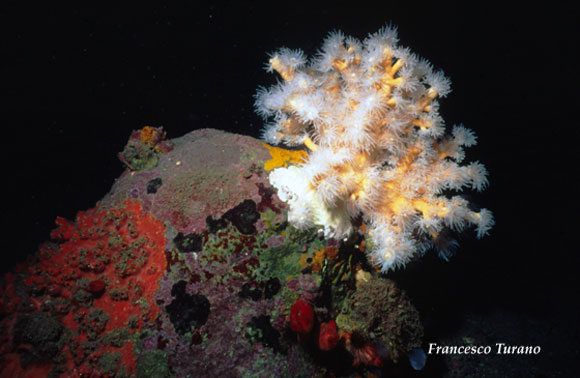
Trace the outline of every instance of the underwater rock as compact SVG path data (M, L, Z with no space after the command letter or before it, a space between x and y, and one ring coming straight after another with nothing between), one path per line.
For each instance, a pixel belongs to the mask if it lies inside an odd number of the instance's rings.
M158 128L134 132L125 159L131 164L94 208L79 212L75 220L58 219L50 241L42 245L35 256L0 279L0 325L5 331L0 339L0 378L70 375L75 376L189 376L212 377L273 376L277 377L360 376L383 364L364 329L360 330L366 344L346 342L347 329L339 320L347 317L345 324L364 322L355 312L340 314L340 309L361 290L356 281L365 256L359 239L347 242L323 239L316 230L298 231L286 222L286 205L280 201L268 181L267 163L272 161L271 150L257 139L204 128L168 141ZM146 155L130 155L138 145ZM372 270L364 273L381 282ZM414 346L420 333L412 333Z

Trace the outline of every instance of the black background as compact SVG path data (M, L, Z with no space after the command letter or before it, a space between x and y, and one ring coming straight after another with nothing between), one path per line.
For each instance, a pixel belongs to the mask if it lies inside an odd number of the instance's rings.
M258 86L271 86L277 78L263 70L268 53L284 46L314 54L329 31L337 29L361 39L389 22L398 26L400 42L444 71L452 82L452 94L440 101L442 115L448 126L461 123L474 130L480 143L467 151L467 159L483 162L490 173L490 186L484 193L472 195L472 201L493 211L497 223L490 236L477 241L472 231L460 236L461 246L449 264L429 254L416 266L395 274L418 297L437 297L429 305L449 308L449 313L458 313L461 309L502 307L560 324L557 314L573 314L578 294L577 270L580 260L575 235L578 231L578 143L579 135L578 108L577 14L570 9L466 2L464 7L449 7L439 1L427 4L397 2L375 5L362 2L324 5L288 3L222 2L216 5L105 5L66 6L3 3L0 7L1 68L2 176L2 271L36 250L38 244L47 239L57 214L73 220L77 211L93 207L124 169L116 156L123 148L131 131L147 125L164 126L170 139L200 128L214 128L259 137L263 121L253 112L253 97ZM579 335L574 326L569 332Z

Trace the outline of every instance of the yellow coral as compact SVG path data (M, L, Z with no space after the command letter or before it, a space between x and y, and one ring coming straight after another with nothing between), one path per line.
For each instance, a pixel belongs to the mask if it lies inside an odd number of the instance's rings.
M289 163L300 163L304 162L307 156L306 151L302 150L293 151L268 145L267 143L262 143L269 151L272 158L265 163L264 168L267 171L277 168L282 167L287 167Z

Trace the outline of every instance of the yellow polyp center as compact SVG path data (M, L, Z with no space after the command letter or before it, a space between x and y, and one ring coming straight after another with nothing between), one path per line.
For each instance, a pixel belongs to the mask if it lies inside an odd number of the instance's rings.
M414 208L422 212L424 217L428 218L429 214L430 206L425 200L421 199L417 199L412 202Z
M275 56L269 60L270 66L271 68L280 74L285 81L289 81L290 80L294 77L294 70L284 66L278 56Z
M425 129L431 127L431 122L424 120L416 119L411 122L411 125L417 126L423 129Z
M348 63L343 59L334 59L332 62L332 67L338 70L339 71L343 71L348 67Z
M295 110L300 108L301 106L301 104L298 99L294 96L288 100L288 105L291 109Z
M424 198L420 198L412 201L412 204L414 208L420 211L425 219L429 219L434 216L443 218L448 214L449 210L445 203L441 201L431 202Z
M340 90L340 86L338 83L334 85L329 87L324 88L325 92L329 93L333 95L334 95Z
M360 102L358 101L353 100L349 100L349 104L352 110L353 110L357 107L356 106L360 104Z
M357 168L361 168L366 164L368 160L368 156L366 154L362 153L361 153L357 155L355 159L355 163L357 166Z
M391 202L390 209L396 214L400 214L403 209L408 206L408 200L404 197L401 195L397 195Z

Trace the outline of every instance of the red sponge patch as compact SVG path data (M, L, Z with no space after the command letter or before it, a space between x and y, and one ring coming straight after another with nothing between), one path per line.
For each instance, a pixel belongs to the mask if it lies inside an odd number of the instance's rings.
M58 354L42 355L42 366L46 369L57 368L79 373L80 369L99 370L105 361L115 361L116 366L107 366L107 371L115 371L123 365L129 375L135 374L135 359L131 335L141 330L144 325L154 321L160 310L153 297L166 268L165 249L165 226L150 213L143 213L141 203L136 200L126 200L120 208L101 210L92 209L78 214L74 223L60 217L56 219L57 228L50 234L58 243L47 243L42 246L38 254L19 269L18 275L9 274L0 286L0 312L4 317L0 325L12 331L4 338L0 338L0 351L9 344L25 342L28 348L35 349L28 355L34 356L42 352L42 343L47 342L39 336L31 339L22 336L34 324L46 324L57 330L65 327L72 331L70 338L61 340L53 335L64 334L63 331L54 332L49 341L54 344ZM24 369L18 361L18 353L8 353L0 364L0 371L17 371L16 376L34 376L34 369L39 369L33 357ZM108 354L121 357L114 359L103 357ZM92 348L85 348L87 340L91 342ZM26 285L26 290L18 289Z

